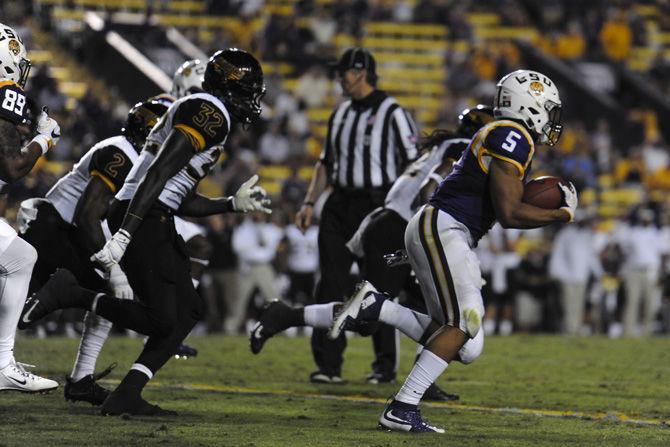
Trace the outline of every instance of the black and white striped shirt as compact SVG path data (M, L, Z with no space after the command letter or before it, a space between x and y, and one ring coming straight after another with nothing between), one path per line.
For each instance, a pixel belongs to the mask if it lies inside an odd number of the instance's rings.
M337 187L363 189L383 187L388 188L403 171L406 166L417 157L418 153L415 145L417 137L417 129L409 114L391 97L382 91L377 90L361 100L348 100L339 105L334 111L329 120L327 137L320 159L328 171L331 184Z

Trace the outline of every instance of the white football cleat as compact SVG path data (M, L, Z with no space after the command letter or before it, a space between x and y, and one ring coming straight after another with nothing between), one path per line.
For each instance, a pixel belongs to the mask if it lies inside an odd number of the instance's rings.
M52 380L35 375L25 370L23 366L32 366L26 365L13 361L0 371L0 391L16 391L30 393L41 393L54 390L58 387L58 383Z
M358 285L353 295L344 303L339 311L336 315L328 333L328 337L333 340L339 337L342 332L353 327L362 321L377 321L381 307L386 298L380 295L379 297L374 295L377 291L371 283L367 281L361 281ZM364 301L368 296L370 300Z

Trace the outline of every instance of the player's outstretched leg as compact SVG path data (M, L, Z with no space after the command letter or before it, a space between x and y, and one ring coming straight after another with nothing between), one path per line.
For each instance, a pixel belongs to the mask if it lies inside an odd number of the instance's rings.
M58 309L73 308L90 309L94 299L97 294L79 286L73 274L69 271L65 269L58 269L50 278L41 289L33 294L26 302L20 317L18 325L19 329L25 329L37 321Z
M338 302L333 302L321 304L308 305L304 307L291 307L280 301L276 300L267 304L263 310L259 320L252 330L250 336L250 346L251 350L254 354L258 354L262 349L267 340L277 334L289 328L294 327L305 326L323 329L330 328L333 322L335 312L342 303Z

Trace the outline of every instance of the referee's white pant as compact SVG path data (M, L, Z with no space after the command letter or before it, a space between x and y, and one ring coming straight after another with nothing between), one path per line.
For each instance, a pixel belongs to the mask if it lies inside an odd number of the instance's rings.
M467 227L448 214L430 205L425 205L411 220L405 232L405 243L410 262L421 287L428 313L435 322L459 328L471 338L475 337L479 331L484 314L484 307L481 293L482 281L478 258L472 249L474 242Z

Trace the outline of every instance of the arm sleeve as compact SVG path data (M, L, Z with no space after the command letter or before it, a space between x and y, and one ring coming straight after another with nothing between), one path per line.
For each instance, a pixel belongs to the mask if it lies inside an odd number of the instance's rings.
M118 147L112 145L101 148L94 153L89 164L89 174L100 178L109 187L112 192L116 193L123 185L127 176L132 168L133 164L126 154Z
M519 176L523 177L532 158L534 149L534 145L527 132L511 125L501 125L494 128L487 134L483 145L487 153L491 156L513 164L519 170Z
M400 159L402 168L406 167L407 165L418 157L418 151L416 147L417 135L417 129L411 117L399 106L393 113L392 118L392 126L395 138L396 149Z
M22 89L17 84L10 80L2 80L0 83L0 117L9 121L14 124L19 124L26 121L28 109L27 99Z
M201 151L224 142L229 131L230 125L227 114L212 102L202 98L193 98L185 101L178 105L173 120L173 127L183 133L189 140L193 146L195 151Z

